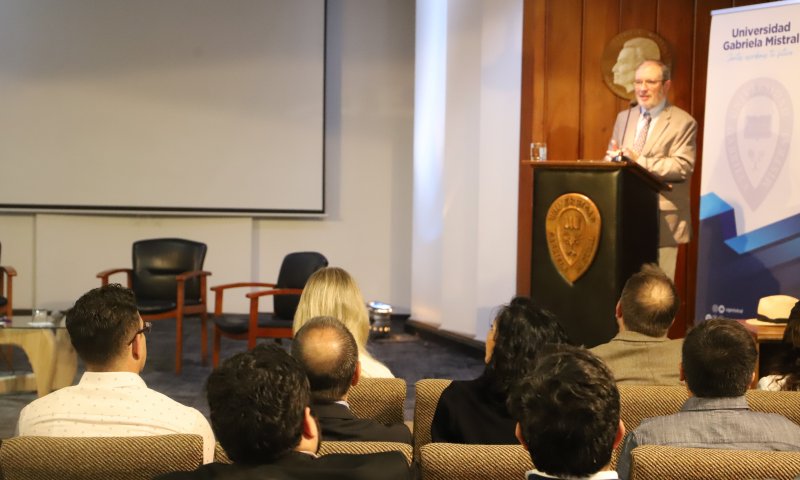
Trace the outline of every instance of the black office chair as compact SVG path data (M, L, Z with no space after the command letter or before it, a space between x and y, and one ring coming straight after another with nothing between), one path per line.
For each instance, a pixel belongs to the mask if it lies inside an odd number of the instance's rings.
M216 286L211 288L215 295L214 324L214 336L212 350L212 363L214 367L218 366L221 336L248 341L248 350L255 347L257 338L292 338L292 327L294 315L299 302L300 295L309 277L318 270L329 265L326 256L316 252L295 252L287 255L283 260L276 283L250 282L240 282ZM246 297L250 299L250 314L223 314L223 293L230 288L251 288L268 288L263 290L247 293ZM273 312L259 314L259 299L265 296L273 296Z
M207 356L207 277L212 273L202 270L207 248L206 244L178 238L162 238L136 241L133 245L132 254L133 268L122 268L107 270L97 274L103 285L109 284L109 276L123 272L127 273L127 286L133 290L136 296L137 307L144 321L176 318L176 354L175 367L176 373L181 373L182 359L183 315L199 315L201 319L201 360L205 364Z

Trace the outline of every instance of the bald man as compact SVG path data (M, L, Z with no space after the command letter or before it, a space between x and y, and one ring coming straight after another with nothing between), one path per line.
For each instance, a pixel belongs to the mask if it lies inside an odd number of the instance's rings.
M668 339L667 334L680 305L680 301L673 283L657 265L645 264L640 271L630 277L624 286L616 310L619 333L608 343L594 347L590 350L605 362L613 373L618 384L680 385L680 370L682 339Z
M360 375L360 366L356 341L347 328L338 320L332 317L316 317L305 324L296 334L292 343L292 355L300 362L308 377L311 390L311 411L320 423L323 440L342 441L380 441L412 443L411 433L404 424L385 425L373 420L357 418L349 409L347 398L350 387L358 383Z

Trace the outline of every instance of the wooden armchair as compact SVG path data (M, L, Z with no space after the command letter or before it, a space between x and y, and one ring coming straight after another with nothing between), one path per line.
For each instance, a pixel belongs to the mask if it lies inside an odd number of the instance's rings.
M148 321L174 318L176 322L176 348L175 371L181 373L182 364L183 319L185 315L199 315L201 319L201 359L204 364L207 357L207 278L212 273L202 270L207 248L206 244L178 238L162 238L136 241L133 245L132 259L133 267L110 269L97 274L103 285L107 285L112 275L123 273L127 275L127 287L132 289L136 296L137 307L143 320Z
M17 273L14 267L6 265L7 266L0 265L0 317L5 316L9 318L13 318L13 277L17 275ZM1 260L2 246L0 242L0 258Z
M215 293L214 322L214 334L212 350L212 364L215 368L219 362L219 354L221 346L221 336L246 341L248 350L255 347L257 338L292 338L292 324L302 290L310 276L319 269L328 265L328 261L322 254L315 252L295 252L284 257L276 283L252 282L240 282L215 286L210 289ZM246 294L250 302L249 315L224 313L224 292L235 288L261 288L266 290L252 291ZM260 312L259 300L267 296L273 297L273 312Z

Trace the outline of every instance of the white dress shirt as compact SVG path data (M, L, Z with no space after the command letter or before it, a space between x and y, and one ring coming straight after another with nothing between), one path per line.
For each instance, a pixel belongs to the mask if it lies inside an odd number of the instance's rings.
M198 410L181 404L160 393L148 388L140 376L129 372L85 372L77 385L63 388L32 402L21 411L17 428L19 436L83 437L100 436L143 436L182 433L203 436L204 454L204 463L213 463L215 439L208 421Z

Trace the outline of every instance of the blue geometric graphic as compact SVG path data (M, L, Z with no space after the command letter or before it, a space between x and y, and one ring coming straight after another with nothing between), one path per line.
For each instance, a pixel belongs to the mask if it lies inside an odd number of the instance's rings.
M758 300L765 295L782 294L800 297L800 213L740 236L736 236L736 222L733 208L713 192L701 197L695 323L714 316L723 316L729 318L752 318L756 316Z

